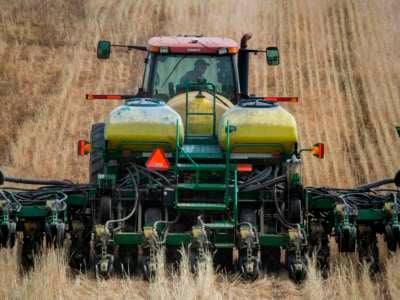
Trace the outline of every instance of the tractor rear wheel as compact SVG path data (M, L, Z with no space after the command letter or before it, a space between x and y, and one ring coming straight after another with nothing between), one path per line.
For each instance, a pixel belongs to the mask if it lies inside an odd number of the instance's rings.
M92 147L92 150L90 154L89 171L89 183L96 183L97 179L97 175L102 173L104 169L104 159L102 151L100 149L105 147L105 139L104 135L105 125L104 123L97 123L92 125L90 137L90 143Z

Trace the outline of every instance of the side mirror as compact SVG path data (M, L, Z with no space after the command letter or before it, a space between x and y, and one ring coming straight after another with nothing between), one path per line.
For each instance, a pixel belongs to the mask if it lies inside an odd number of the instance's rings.
M324 157L324 144L322 143L317 143L316 145L315 143L311 149L311 154L320 159L323 159Z
M0 171L0 185L3 185L5 180L4 174L3 174L1 170Z
M400 137L400 126L396 126L396 130L399 137Z
M398 171L397 172L394 178L394 182L396 186L400 188L400 170Z
M111 49L111 43L108 41L99 41L97 47L97 58L102 59L107 59L110 57Z
M280 61L279 56L279 49L276 47L270 47L266 48L266 56L267 64L270 65L279 65Z

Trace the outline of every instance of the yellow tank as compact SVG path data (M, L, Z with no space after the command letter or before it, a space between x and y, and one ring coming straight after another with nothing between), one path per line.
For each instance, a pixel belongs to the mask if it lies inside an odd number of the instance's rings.
M226 127L228 123L237 128L231 134L231 148L232 152L241 153L264 153L268 154L277 153L284 153L289 154L294 152L296 144L298 140L297 129L296 123L294 117L282 107L275 105L268 105L257 107L248 107L236 106L229 110L222 116L218 132L219 145L225 150L226 144Z
M213 95L207 92L192 91L188 93L189 105L188 111L191 113L213 113ZM188 115L188 124L187 133L191 135L212 135L213 124L211 115ZM167 104L176 111L177 111L184 121L186 117L186 92L170 99ZM234 106L227 98L216 94L216 131L218 130L218 126L220 119L224 112Z
M162 103L141 99L143 100L133 101L127 104L114 109L109 115L105 122L105 137L108 142L108 149L123 149L135 151L146 151L154 149L154 144L139 144L142 143L154 143L167 144L170 149L174 150L176 146L176 126L178 123L180 135L180 143L183 142L184 135L183 124L180 115L168 106Z

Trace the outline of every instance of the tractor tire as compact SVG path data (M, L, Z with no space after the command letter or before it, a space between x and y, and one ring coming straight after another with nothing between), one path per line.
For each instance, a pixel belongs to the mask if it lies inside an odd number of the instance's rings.
M102 151L97 148L105 148L105 135L104 137L105 123L97 123L92 125L90 137L90 143L92 147L92 150L90 154L89 171L89 182L93 184L97 183L97 176L103 172L105 163Z
M397 248L397 240L391 226L390 225L386 225L385 228L385 234L384 234L387 247L390 251L395 252Z

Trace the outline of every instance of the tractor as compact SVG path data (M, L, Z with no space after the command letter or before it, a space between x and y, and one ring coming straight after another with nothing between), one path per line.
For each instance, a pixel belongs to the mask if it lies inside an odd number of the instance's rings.
M215 268L223 272L239 272L244 279L254 280L264 272L278 270L285 264L292 279L299 283L306 277L308 255L316 254L318 265L324 271L329 269L329 238L335 236L340 252L352 252L358 249L361 258L377 264L376 234L384 234L389 250L396 251L400 238L398 188L375 190L382 185L393 184L400 186L400 176L350 189L336 189L321 187L303 187L300 175L301 153L308 152L321 160L324 156L324 144L317 143L307 149L300 149L296 121L278 102L298 103L298 97L262 97L249 95L248 90L250 54L264 53L268 65L277 67L280 63L279 48L253 49L247 47L252 34L244 34L239 45L232 39L195 35L164 36L151 38L146 46L113 44L108 41L100 41L97 46L97 57L102 60L110 59L112 49L125 49L146 52L143 84L135 95L86 95L87 100L118 100L124 102L109 113L104 122L93 124L89 139L78 140L78 155L89 155L89 183L79 184L66 181L25 179L2 176L3 181L43 185L37 189L0 189L1 244L5 246L13 246L18 235L23 241L22 262L29 267L44 237L46 242L61 248L68 234L71 267L81 271L91 271L99 278L108 278L115 273L143 275L147 280L156 276L157 256L163 250L168 267L175 268L179 265L182 251L187 251L191 270L195 273L206 255L212 255Z

